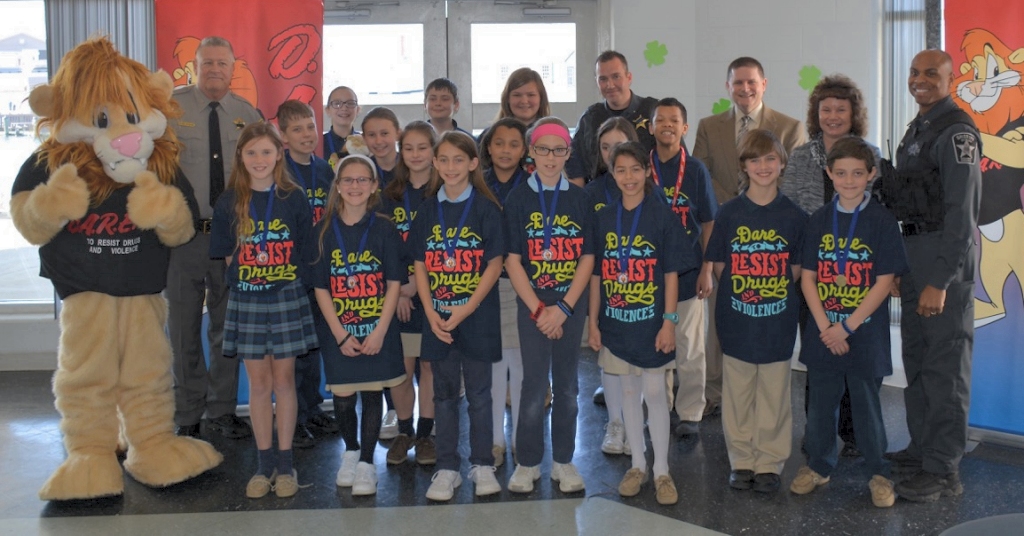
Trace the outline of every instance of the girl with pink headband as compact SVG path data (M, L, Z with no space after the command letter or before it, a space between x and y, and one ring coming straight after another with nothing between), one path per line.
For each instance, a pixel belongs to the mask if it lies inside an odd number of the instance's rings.
M552 381L551 437L553 462L551 476L563 493L580 492L586 485L573 463L578 415L578 363L587 302L583 295L593 268L594 259L591 242L592 208L583 189L569 182L562 171L569 156L571 140L566 126L559 118L540 119L529 133L530 153L536 163L536 169L523 185L511 192L504 208L508 252L506 270L518 297L518 329L524 374L515 443L517 466L508 483L509 492L530 493L540 475L540 465L544 455L544 402L550 373Z

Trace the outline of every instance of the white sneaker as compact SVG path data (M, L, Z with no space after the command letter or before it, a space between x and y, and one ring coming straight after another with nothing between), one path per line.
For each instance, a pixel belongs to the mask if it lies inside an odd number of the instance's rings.
M508 487L509 491L520 493L531 493L534 489L534 481L540 478L540 473L539 466L527 466L517 465L515 470L509 481Z
M376 494L378 481L375 465L364 462L359 462L356 468L355 473L354 481L352 485L352 496L363 496Z
M485 496L500 493L502 488L494 475L496 468L493 466L485 466L473 465L469 471L468 478L474 481L475 487L475 496Z
M394 439L398 434L398 421L397 412L394 410L388 410L383 419L381 429L379 435L379 439L384 440Z
M576 467L571 463L564 464L553 462L551 474L551 479L559 484L559 490L564 493L570 493L582 491L585 487L584 482Z
M341 458L341 466L337 474L336 481L337 486L342 487L352 487L355 479L357 465L359 464L360 451L355 450L353 451L345 451Z
M624 427L621 421L616 420L607 423L605 427L606 431L601 449L605 454L622 454L624 449Z
M462 479L458 471L448 470L441 469L437 471L433 476L431 480L432 482L426 493L426 498L435 501L447 501L451 500L454 494L454 490L461 485Z

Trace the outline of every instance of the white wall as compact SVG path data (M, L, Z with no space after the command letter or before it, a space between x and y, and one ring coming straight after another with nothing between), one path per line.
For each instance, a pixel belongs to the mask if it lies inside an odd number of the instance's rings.
M634 77L633 88L639 94L659 97L672 96L679 98L688 108L691 130L687 141L692 146L698 119L711 114L712 103L728 96L725 86L727 65L739 56L755 56L764 66L769 84L764 101L771 107L802 120L806 117L808 91L799 86L799 71L806 65L816 65L824 75L839 72L851 77L864 92L869 110L869 141L879 144L881 100L882 0L775 0L768 2L749 0L611 0L612 47L628 56ZM648 67L643 53L649 41L663 42L669 50L664 65Z

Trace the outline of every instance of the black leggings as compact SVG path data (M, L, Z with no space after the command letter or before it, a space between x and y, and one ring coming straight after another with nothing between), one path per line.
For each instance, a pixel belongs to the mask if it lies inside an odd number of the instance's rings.
M383 399L380 391L360 391L362 410L362 424L360 434L362 445L357 439L357 430L359 426L356 414L356 393L346 397L333 396L336 416L347 451L360 450L360 461L373 464L374 454L380 430L383 413Z

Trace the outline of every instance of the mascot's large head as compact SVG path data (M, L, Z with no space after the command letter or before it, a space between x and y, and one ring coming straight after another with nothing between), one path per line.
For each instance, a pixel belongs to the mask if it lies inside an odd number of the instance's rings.
M981 132L997 136L1007 124L1024 116L1024 86L1021 81L1024 70L1024 48L1012 50L995 35L985 29L973 29L966 32L960 48L968 61L960 65L961 75L955 80L955 97L968 105L961 107L971 115Z
M89 187L93 204L99 204L115 189L132 183L140 172L147 169L154 172L164 184L170 183L175 175L179 146L173 131L167 128L167 119L180 116L180 110L172 99L173 82L163 70L152 74L142 64L121 55L106 38L95 38L82 43L66 54L50 84L40 85L33 89L29 98L30 107L39 117L37 131L50 130L39 152L41 158L46 158L51 172L65 163L74 163Z

